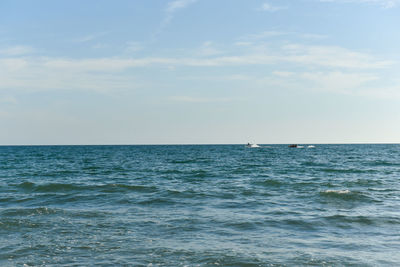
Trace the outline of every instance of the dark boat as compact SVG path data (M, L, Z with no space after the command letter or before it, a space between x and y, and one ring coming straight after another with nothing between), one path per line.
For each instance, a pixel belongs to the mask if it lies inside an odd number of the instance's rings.
M288 146L291 148L297 148L299 146L296 144L292 144Z

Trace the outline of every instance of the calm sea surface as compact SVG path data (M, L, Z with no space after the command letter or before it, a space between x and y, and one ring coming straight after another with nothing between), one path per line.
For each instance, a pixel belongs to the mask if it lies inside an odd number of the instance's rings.
M246 148L242 145L186 146L6 146L0 147L0 266L241 266L400 266L400 145L317 145L313 148L289 148L285 145L264 145L260 148Z

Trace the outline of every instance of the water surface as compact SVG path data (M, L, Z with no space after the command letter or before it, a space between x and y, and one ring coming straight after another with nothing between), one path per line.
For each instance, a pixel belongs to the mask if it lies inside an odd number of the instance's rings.
M263 145L259 148L246 148L242 145L186 146L0 146L0 266L7 266L111 266L367 266L392 266L400 264L400 145L318 145L314 148L289 148L285 145Z

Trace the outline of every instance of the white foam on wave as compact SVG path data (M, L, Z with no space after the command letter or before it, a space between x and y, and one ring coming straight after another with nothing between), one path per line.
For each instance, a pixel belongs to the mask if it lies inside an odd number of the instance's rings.
M347 194L351 192L352 191L345 189L347 190L325 190L324 193L332 193L343 194Z

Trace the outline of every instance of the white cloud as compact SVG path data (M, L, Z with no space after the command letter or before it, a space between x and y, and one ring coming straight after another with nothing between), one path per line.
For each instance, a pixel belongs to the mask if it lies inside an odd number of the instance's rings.
M19 58L5 58L1 59L0 57L0 75L2 71L3 73L7 72L11 72L10 73L19 71L19 70L23 69L27 66L28 62L28 60L27 59Z
M178 10L183 9L190 5L191 4L195 3L197 0L176 0L169 2L167 5L166 11L166 16L164 19L164 20L161 25L161 29L167 26L172 20Z
M0 48L0 56L15 56L28 54L33 52L33 48L29 46L15 45L17 46L13 46L2 48Z
M276 6L271 4L267 2L266 2L261 6L261 10L265 11L274 12L284 9L287 9L287 7L283 6Z
M400 90L399 81L393 80L389 81L390 86L384 86L388 81L380 74L372 72L349 71L339 70L322 70L313 72L291 71L273 71L271 74L264 77L252 77L253 84L256 84L261 87L284 88L294 90L303 90L317 92L326 92L338 94L365 97L387 99L400 99Z
M329 38L329 36L327 35L308 33L301 33L282 31L277 31L271 30L273 31L265 31L258 33L245 35L238 39L241 41L236 43L240 44L244 43L242 44L252 43L255 41L266 40L271 39L275 37L284 37L291 38L295 37L303 39L319 40Z
M251 41L259 40L274 37L281 36L290 34L291 33L280 31L266 31L259 33L255 34L251 34L241 37L240 40L244 40Z
M400 0L318 0L321 2L329 2L352 3L371 4L379 5L381 7L385 9L393 8L397 7L400 3Z
M294 74L293 72L283 71L273 71L272 74L279 77L283 77L285 78L293 76Z
M112 59L103 59L95 60L91 59L85 60L59 59L49 58L27 58L23 59L0 59L0 91L16 93L17 92L30 92L60 90L86 90L99 92L103 93L109 91L124 89L135 88L136 84L135 77L121 75L119 72L127 66L127 63Z
M207 42L204 42L200 48L199 47L198 54L201 56L214 56L220 54L222 54L222 51L217 48L216 47L213 42L209 41L205 41Z
M400 99L400 86L395 81L395 84L391 86L383 86L379 85L382 78L375 74L371 73L350 72L349 73L338 71L332 72L312 72L295 74L296 77L304 82L311 84L309 88L316 91L327 91L335 93L367 97L386 99Z
M132 53L137 52L144 49L144 47L142 43L134 41L130 41L132 42L127 42L126 45L126 49L125 47L126 52Z
M71 41L78 43L83 43L92 41L98 38L107 34L106 32L102 32L100 33L88 34L88 35L77 38Z
M227 82L247 80L251 83L256 82L264 85L266 80L275 84L296 84L296 80L309 82L331 91L336 87L336 92L348 92L350 88L357 88L379 78L374 72L383 75L381 69L391 67L394 62L381 59L373 55L336 46L322 46L297 44L273 45L254 42L248 42L244 45L223 46L207 40L201 47L200 53L191 53L191 56L183 57L115 57L74 59L31 56L27 57L16 56L14 57L0 58L0 90L8 94L12 92L63 90L88 90L102 93L139 88L144 83L154 83L145 77L141 77L133 69L147 67L151 73L163 69L170 69L178 73L182 67L200 67L208 71L205 75L214 76L208 68L220 68L225 71L228 66L229 71L219 75ZM269 73L268 80L253 79L243 72L241 76L235 75L231 68L244 66L265 66L276 70ZM178 97L175 101L198 102L209 100L205 99ZM209 77L204 77L203 71L200 79L213 80ZM139 44L133 43L134 47ZM191 72L190 76L196 75Z
M316 34L300 34L300 38L301 37L305 39L310 39L317 40L329 38L329 36L328 35Z
M83 59L57 58L34 57L24 58L6 58L0 59L0 70L10 72L31 67L73 71L74 72L117 72L134 67L176 65L174 66L225 66L248 65L260 65L282 63L291 63L302 64L310 66L336 67L354 69L373 69L386 67L394 63L390 61L378 59L371 55L354 51L339 47L333 46L309 46L305 45L291 44L275 49L265 47L263 51L260 47L250 48L246 52L233 56L218 56L204 58L202 57L163 57L121 58L113 57L105 58Z
M355 92L361 89L365 86L367 86L368 82L374 81L379 79L376 75L372 74L364 73L357 73L355 72L351 73L347 73L339 71L335 71L331 72L314 72L302 73L298 76L302 79L313 83L316 90L322 90L335 92L340 93L350 94Z
M184 8L189 5L197 1L198 0L176 0L168 3L166 11L170 14L175 12L180 9Z
M295 63L328 67L363 69L370 69L387 67L395 62L387 60L380 60L370 55L335 46L308 46L304 45L290 44L283 47L285 57L287 61Z

